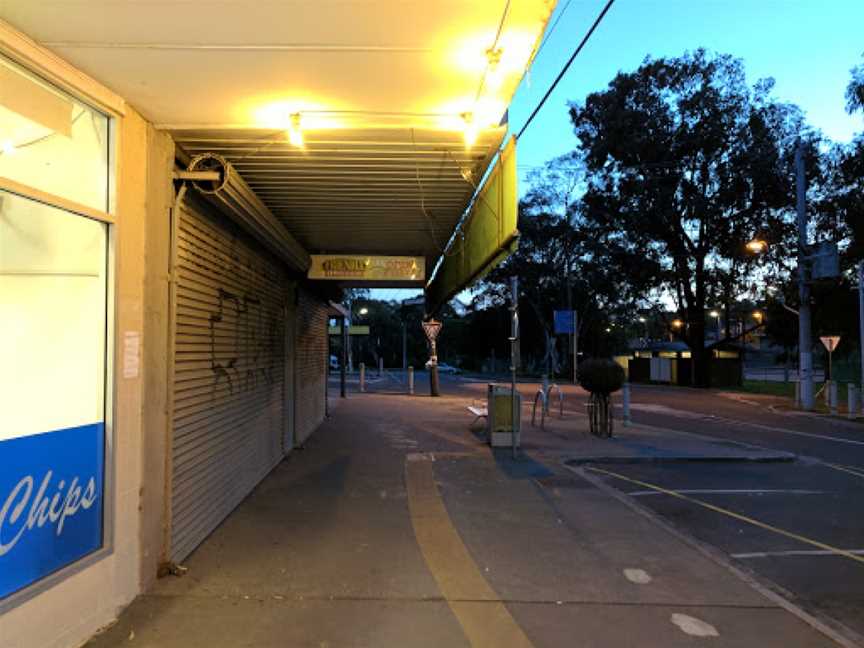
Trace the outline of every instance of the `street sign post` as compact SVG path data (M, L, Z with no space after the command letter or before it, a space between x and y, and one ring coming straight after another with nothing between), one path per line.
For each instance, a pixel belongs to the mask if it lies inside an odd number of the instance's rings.
M442 323L433 319L422 322L423 330L430 344L431 350L430 359L428 363L430 376L430 392L431 396L440 396L437 354L437 346L436 341L442 327Z

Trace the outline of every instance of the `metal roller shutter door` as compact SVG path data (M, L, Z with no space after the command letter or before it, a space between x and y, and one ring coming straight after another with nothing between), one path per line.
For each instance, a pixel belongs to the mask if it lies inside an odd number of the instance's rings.
M283 458L286 289L287 274L271 255L256 248L236 227L200 200L188 195L180 207L175 228L175 320L172 423L171 561L179 562L189 555Z
M326 414L326 384L329 366L328 349L328 312L326 303L316 298L306 290L300 289L298 293L297 305L295 367L296 374L295 427L297 443L302 444L312 433L324 419Z

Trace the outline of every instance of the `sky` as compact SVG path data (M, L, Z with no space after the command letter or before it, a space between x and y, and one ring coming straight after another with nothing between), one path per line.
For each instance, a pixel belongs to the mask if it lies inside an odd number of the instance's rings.
M844 95L852 67L864 61L864 0L617 0L519 142L517 152L522 193L526 190L525 178L532 168L574 148L575 142L567 112L567 101L583 101L589 93L604 89L618 72L636 70L645 57L674 57L703 46L712 52L730 54L743 60L750 84L769 75L776 80L775 97L801 106L811 124L833 140L846 142L864 129L862 114L848 115L844 109ZM513 99L509 116L512 131L519 131L604 5L606 0L560 0L547 28L546 41Z
M634 71L646 57L674 57L700 47L742 59L751 85L760 78L773 77L776 82L774 93L779 100L795 103L804 110L810 123L834 141L847 142L864 129L862 114L847 115L844 96L851 68L864 62L864 0L616 0L610 11L518 143L517 156L521 195L527 190L526 178L532 169L557 156L572 150L576 143L567 112L567 101L583 101L590 92L603 90L619 71ZM549 23L544 43L512 101L509 114L511 131L519 131L604 5L606 0L560 0ZM419 293L415 290L375 290L374 298L403 299Z

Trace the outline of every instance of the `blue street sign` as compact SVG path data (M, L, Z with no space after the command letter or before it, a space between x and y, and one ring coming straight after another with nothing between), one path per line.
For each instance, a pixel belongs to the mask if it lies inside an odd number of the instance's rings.
M567 310L561 311L556 310L554 313L554 326L555 334L571 334L575 332L574 327L575 318L574 311Z
M99 549L102 545L103 521L104 424L97 423L0 441L0 599L25 587Z

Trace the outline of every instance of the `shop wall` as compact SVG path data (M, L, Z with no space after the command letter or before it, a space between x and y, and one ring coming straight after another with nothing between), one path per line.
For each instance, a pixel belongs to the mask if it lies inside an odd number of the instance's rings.
M130 108L117 122L116 224L113 228L114 253L117 260L115 267L114 386L113 397L114 456L112 490L106 493L106 510L109 519L108 542L114 548L110 554L43 592L0 615L0 648L11 648L52 646L63 647L79 645L101 627L111 622L122 608L138 594L141 588L139 558L141 549L139 511L142 470L142 365L140 361L141 335L144 323L144 296L145 226L148 216L147 190L148 180L148 124Z

